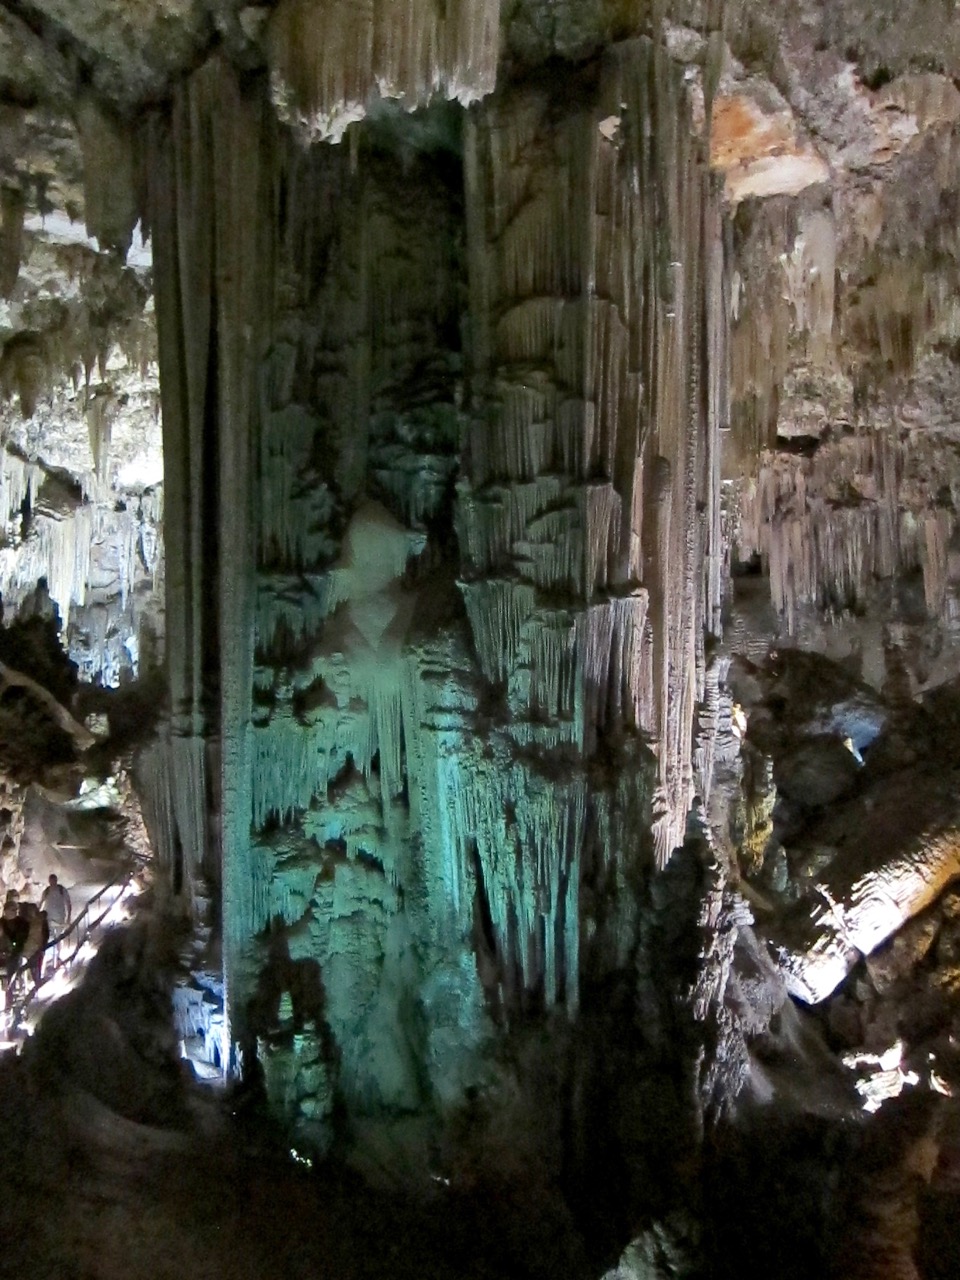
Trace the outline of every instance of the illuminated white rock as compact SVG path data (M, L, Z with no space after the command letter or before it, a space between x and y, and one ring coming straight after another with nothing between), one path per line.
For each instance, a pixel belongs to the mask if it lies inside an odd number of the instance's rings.
M769 936L774 943L790 993L808 1003L817 1003L833 993L862 956L870 954L931 903L960 872L960 817L955 806L956 782L952 775L915 771L883 783L866 797L842 810L847 836L828 866L817 874L815 882L791 918L770 927Z

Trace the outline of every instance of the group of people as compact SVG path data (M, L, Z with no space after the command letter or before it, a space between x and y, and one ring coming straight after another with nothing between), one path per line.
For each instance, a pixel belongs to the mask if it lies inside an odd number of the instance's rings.
M0 967L7 983L21 970L28 969L36 986L41 984L48 943L59 938L68 926L72 915L72 906L69 894L56 875L51 874L38 904L21 897L17 890L8 890L0 921ZM55 949L52 961L56 964Z

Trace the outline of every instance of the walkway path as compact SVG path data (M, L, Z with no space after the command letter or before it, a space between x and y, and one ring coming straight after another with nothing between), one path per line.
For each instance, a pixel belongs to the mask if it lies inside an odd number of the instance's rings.
M0 985L0 1052L18 1048L25 1038L34 1031L47 1008L77 984L91 958L95 955L106 931L132 917L131 902L141 891L135 868L128 868L107 885L94 890L66 929L48 943L44 951L43 979L38 987L34 987L30 961L23 962L5 988ZM77 886L70 892L79 901L83 900L85 886Z

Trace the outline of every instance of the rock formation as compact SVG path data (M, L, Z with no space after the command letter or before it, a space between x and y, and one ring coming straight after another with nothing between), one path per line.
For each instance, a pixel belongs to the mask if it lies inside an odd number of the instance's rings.
M755 1178L764 1136L820 1186L784 1274L812 1274L843 1254L842 1222L864 1227L863 1275L915 1267L926 1186L943 1187L925 1101L883 1102L904 1089L949 1096L959 1084L955 966L958 541L960 35L935 0L914 0L892 25L885 5L414 0L142 3L35 1L0 6L0 515L3 621L55 627L85 686L55 689L31 666L13 692L67 733L66 755L90 748L83 713L107 714L92 755L133 764L166 902L192 924L191 977L174 994L176 1026L198 1073L257 1089L301 1159L346 1158L370 1180L534 1203L581 1258L570 1274L726 1275L726 1199ZM864 1101L880 1114L864 1140L884 1169L875 1224L861 1180L842 1196L829 1181L858 1158L844 1125ZM11 767L10 846L20 839L21 776ZM145 716L145 687L162 663L166 691Z

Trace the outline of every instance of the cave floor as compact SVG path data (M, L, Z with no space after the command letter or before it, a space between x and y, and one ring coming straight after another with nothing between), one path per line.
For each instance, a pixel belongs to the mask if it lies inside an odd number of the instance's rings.
M358 1280L362 1277L394 1277L398 1280L500 1280L527 1275L578 1276L579 1268L567 1269L562 1258L529 1269L518 1261L515 1241L498 1237L480 1205L421 1204L374 1192L349 1173L312 1173L276 1154L250 1151L227 1125L205 1135L172 1131L126 1120L80 1092L39 1100L36 1093L24 1115L24 1090L7 1077L2 1086L4 1116L18 1114L18 1141L6 1141L0 1154L0 1172L5 1190L0 1202L0 1276L30 1275L35 1280L220 1280L225 1276L235 1280Z
M304 1169L290 1157L255 1104L192 1080L188 1065L178 1057L169 1004L169 974L157 962L157 951L171 951L170 937L157 942L157 930L135 926L110 933L77 987L52 1005L19 1054L0 1058L0 1188L0 1280L27 1275L33 1280L314 1280L359 1280L364 1277L428 1280L513 1280L557 1276L570 1280L588 1273L565 1252L563 1242L514 1198L506 1205L438 1189L434 1199L372 1189L343 1166Z
M615 1259L591 1259L567 1211L540 1186L486 1182L415 1195L412 1184L377 1190L337 1162L306 1170L292 1159L252 1093L233 1093L199 1085L178 1055L169 996L177 934L148 920L111 931L77 987L52 1005L20 1054L0 1058L0 1280L280 1280L598 1280ZM724 1280L743 1274L745 1240L759 1273L786 1280L833 1275L844 1280L878 1280L893 1273L883 1267L833 1271L832 1254L889 1257L891 1247L932 1240L919 1275L928 1280L957 1275L956 1218L960 1125L949 1099L902 1098L867 1121L766 1110L709 1145L715 1153L691 1176L700 1189L705 1269L656 1272ZM949 1114L939 1164L951 1176L919 1202L918 1155L927 1160L934 1105ZM617 1195L614 1176L600 1198ZM877 1210L875 1187L887 1188Z

